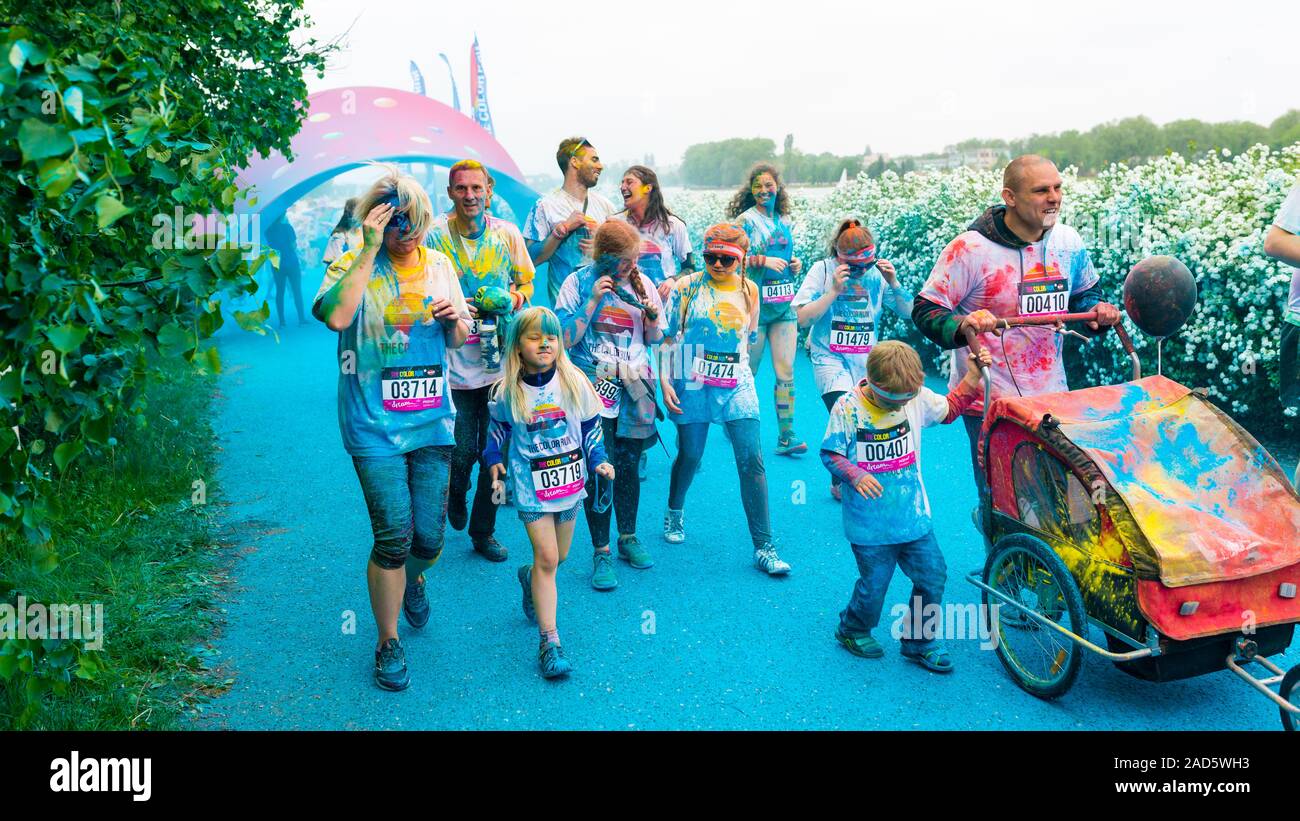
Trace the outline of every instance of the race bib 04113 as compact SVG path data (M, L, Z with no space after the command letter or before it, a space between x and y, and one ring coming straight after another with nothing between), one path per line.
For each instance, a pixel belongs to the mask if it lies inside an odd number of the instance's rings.
M764 303L787 303L792 301L796 292L796 288L793 276L785 272L776 278L765 280L761 287L761 298Z
M417 411L441 407L443 400L443 369L441 365L385 367L381 372L381 389L384 410L402 412Z
M857 433L857 444L856 462L861 469L871 473L881 473L897 471L916 463L915 440L908 421L904 421L886 430L871 430L859 429Z

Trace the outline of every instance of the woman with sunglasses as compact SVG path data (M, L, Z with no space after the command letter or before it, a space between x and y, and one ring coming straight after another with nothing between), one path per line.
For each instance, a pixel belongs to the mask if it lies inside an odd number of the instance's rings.
M894 267L888 260L878 259L873 236L859 220L850 218L841 222L832 238L829 256L811 267L793 301L800 327L809 327L809 349L817 387L829 411L841 396L852 389L866 376L868 355L878 339L878 325L882 310L887 307L900 317L909 318L913 296L899 285ZM831 494L838 502L841 498L839 478L833 475Z
M744 263L747 274L760 289L761 309L757 336L749 351L750 366L756 374L766 346L770 346L775 377L774 399L779 431L776 453L791 456L807 452L807 445L794 433L794 403L795 395L793 369L798 332L792 302L801 270L801 261L793 255L794 247L790 223L786 218L789 212L789 199L776 168L768 163L758 163L750 170L747 184L738 191L728 206L727 217L742 226L749 240L749 255Z
M703 252L705 271L680 278L668 314L668 326L663 343L660 380L665 406L677 428L678 447L671 473L668 509L665 518L664 539L672 544L684 542L684 500L703 454L710 425L724 426L736 461L741 499L754 548L754 565L770 575L785 575L791 567L778 556L770 530L766 476L759 437L759 415L753 375L748 365L749 345L759 325L759 289L741 273L749 241L741 227L725 222L711 227L704 233Z
M447 387L448 349L463 346L469 331L469 311L450 259L423 244L434 213L428 195L414 178L398 172L395 166L382 166L386 172L361 199L356 212L364 216L362 247L345 252L331 264L312 306L313 315L338 334L338 415L344 446L352 459L369 513L374 541L367 569L367 582L378 633L374 672L376 685L388 690L405 690L410 681L397 627L399 609L412 627L423 627L431 616L422 574L438 559L443 548L450 460L454 445L455 409Z

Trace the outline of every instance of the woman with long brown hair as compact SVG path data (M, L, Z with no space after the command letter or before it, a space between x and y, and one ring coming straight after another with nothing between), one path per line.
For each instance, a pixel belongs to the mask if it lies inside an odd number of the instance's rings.
M654 284L662 299L667 299L675 286L677 277L694 271L694 260L687 228L684 222L667 208L659 181L654 171L644 165L634 165L627 169L620 184L625 210L614 216L638 229L643 241L638 267Z

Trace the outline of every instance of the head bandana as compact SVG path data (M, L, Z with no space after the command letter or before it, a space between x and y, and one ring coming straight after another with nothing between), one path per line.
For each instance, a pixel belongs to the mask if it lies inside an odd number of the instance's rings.
M748 244L748 239L743 229L731 223L719 223L707 229L704 235L704 244L703 253L724 255L743 260Z
M870 386L871 390L879 396L884 399L894 402L904 403L912 400L918 395L919 391L904 393L897 393L885 390L868 378L862 381Z

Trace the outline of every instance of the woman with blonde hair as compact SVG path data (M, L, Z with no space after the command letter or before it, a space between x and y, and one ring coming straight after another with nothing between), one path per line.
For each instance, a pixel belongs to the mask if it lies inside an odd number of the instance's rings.
M643 236L628 222L613 220L603 223L594 234L593 263L568 275L557 297L556 312L562 324L564 345L573 361L592 382L601 401L601 426L618 478L614 484L612 506L618 520L618 556L636 569L648 569L654 561L635 533L640 491L637 464L648 442L654 441L656 409L650 358L651 346L662 340L663 309L654 281L638 268ZM594 550L592 584L596 590L609 590L618 586L610 549L610 507L595 504L594 486L586 499L586 515Z
M363 218L363 246L345 252L331 264L312 306L313 315L338 334L338 414L344 447L351 456L370 515L374 541L366 576L378 634L374 673L377 685L388 690L405 690L410 681L397 628L398 610L403 609L411 626L422 627L430 617L422 573L438 559L443 546L449 464L454 442L454 405L446 387L447 349L462 346L469 332L469 312L452 265L445 256L424 246L425 235L433 220L432 204L418 181L385 164L383 174L360 200L356 213Z
M605 455L599 412L601 403L587 377L566 356L559 319L548 308L532 307L519 314L509 328L501 381L496 386L490 406L491 426L483 459L498 494L504 495L503 479L513 483L515 507L526 528L533 550L534 562L518 569L526 618L537 620L540 637L537 663L546 679L567 675L572 669L561 648L556 619L558 565L567 557L579 505L584 499L589 476L595 474L614 481L616 472Z

